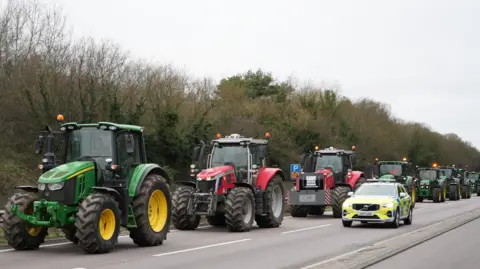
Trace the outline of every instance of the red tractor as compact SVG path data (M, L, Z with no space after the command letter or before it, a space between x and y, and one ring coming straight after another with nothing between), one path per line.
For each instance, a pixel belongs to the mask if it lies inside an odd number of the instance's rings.
M179 186L175 191L172 198L173 206L172 218L174 226L180 230L193 230L198 227L201 216L206 216L208 223L213 226L226 226L231 232L245 232L251 230L254 220L260 228L266 228L279 227L283 221L284 203L284 191L283 182L285 178L281 169L266 167L266 153L269 133L266 133L267 139L259 139L247 138L238 134L233 134L223 138L218 134L216 139L207 144L200 145L195 148L193 155L194 164L190 167L190 175L195 178L195 182L177 182Z
M331 206L334 218L340 218L342 215L342 204L348 197L348 192L355 190L366 181L363 171L352 171L353 166L356 164L355 151L355 146L352 147L352 151L337 149L332 147L319 150L317 145L314 152L302 157L301 165L304 168L292 179L296 180L295 185L289 192L289 201L291 217L305 217L308 215L323 215L326 206Z

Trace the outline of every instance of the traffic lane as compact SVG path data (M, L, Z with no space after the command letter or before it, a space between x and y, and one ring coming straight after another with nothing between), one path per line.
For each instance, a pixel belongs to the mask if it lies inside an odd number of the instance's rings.
M290 240L298 240L295 236L291 236L287 242L275 240L270 242L271 238L276 238L284 233L292 235L304 234L305 238L299 240L307 240L311 236L311 232L318 229L329 229L330 226L323 227L323 225L330 224L340 230L336 231L326 230L325 234L317 235L323 238L334 237L339 234L343 235L345 231L338 220L325 216L302 219L286 218L282 226L276 229L255 229L248 233L228 233L226 229L210 227L193 231L173 231L163 246L144 248L136 247L127 236L120 238L118 246L114 252L104 255L86 255L82 250L72 244L65 244L43 247L37 251L25 252L0 252L0 264L7 266L11 265L19 269L32 267L49 269L53 267L69 268L102 268L109 265L118 266L124 264L126 269L140 263L145 263L144 267L149 268L152 264L156 264L158 259L162 258L162 265L171 262L171 268L182 268L187 253L187 262L191 259L195 252L202 253L209 251L216 253L220 250L236 249L237 245L248 244L247 255L251 255L269 248L275 249L277 244L291 244ZM424 203L417 205L416 212L425 212L425 218L436 219L428 217L431 211L436 211L440 204ZM350 236L345 236L335 244L342 246L345 242L348 246ZM362 231L353 233L357 237L363 234L369 238L370 230L366 229ZM209 258L210 262L218 259L222 260L232 253L225 253L220 256ZM236 260L236 263L242 263L246 259L237 260L235 255L225 260ZM155 257L154 261L149 261L154 254L170 253L160 257ZM386 232L375 232L375 235L383 234L387 237L391 230ZM255 243L252 249L250 240L238 241L244 239L254 239ZM31 263L25 259L26 255L32 255ZM305 259L311 258L311 253L306 253ZM447 203L443 207L450 207ZM463 203L469 200L456 202ZM321 252L314 255L320 256ZM206 264L212 264L207 260Z
M413 230L444 219L458 212L457 209L444 209L442 214L438 212L438 204L430 204L426 203L418 208L417 212L426 211L417 217L419 223L409 226L404 226L399 229L392 229L381 226L373 231L371 225L363 225L358 228L347 229L343 227L338 219L315 218L299 219L292 220L292 222L310 223L310 226L296 229L290 229L289 225L285 224L286 231L279 229L262 230L258 236L256 230L246 234L244 238L215 244L199 246L194 248L171 251L162 250L157 254L150 257L140 256L133 258L102 265L89 263L85 268L93 268L112 269L116 268L127 269L136 266L155 269L160 265L164 268L186 268L193 267L202 269L223 268L235 269L240 268L270 268L274 269L283 268L298 268L332 256L357 249L373 243L382 240ZM462 206L462 211L467 211L471 209L480 207L480 199L475 202L471 200L458 202L466 205ZM196 232L206 234L211 232L210 228ZM453 206L444 204L444 208Z
M467 269L478 268L480 261L480 257L478 254L478 237L472 235L478 234L478 227L480 227L480 219L478 219L423 243L381 262L367 268L370 269L382 269L386 268L393 269L402 269L411 267L414 264L416 268L430 269L445 268Z

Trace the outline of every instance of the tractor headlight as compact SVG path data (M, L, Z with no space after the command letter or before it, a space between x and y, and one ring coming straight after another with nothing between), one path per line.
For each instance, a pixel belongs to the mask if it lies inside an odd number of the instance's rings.
M387 208L393 208L394 207L394 203L385 203L387 204L383 204L382 207Z
M57 183L52 183L48 185L48 188L53 191L62 189L64 185L64 182L61 182Z
M46 187L46 184L44 183L39 183L38 186L37 186L40 191L44 191Z

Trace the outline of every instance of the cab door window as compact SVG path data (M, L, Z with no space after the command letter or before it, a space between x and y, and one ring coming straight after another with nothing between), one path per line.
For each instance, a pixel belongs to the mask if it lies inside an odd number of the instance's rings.
M120 176L123 178L128 177L129 175L137 165L142 163L140 141L140 136L135 133L129 133L125 132L118 134L116 139L117 151L117 162L120 167ZM127 152L127 149L133 145L133 152Z

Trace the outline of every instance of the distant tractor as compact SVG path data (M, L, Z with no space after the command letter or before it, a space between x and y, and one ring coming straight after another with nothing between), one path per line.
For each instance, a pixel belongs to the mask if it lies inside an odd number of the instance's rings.
M448 166L444 167L440 167L440 170L444 172L447 182L447 192L449 200L455 201L456 200L464 199L468 196L466 192L470 192L470 186L465 185L469 182L464 178L466 178L464 174L466 172L458 169L453 166Z
M434 163L433 167L421 167L417 169L417 171L420 183L419 184L419 188L417 192L417 201L422 203L424 199L431 200L435 203L445 202L447 195L447 182L443 172Z
M473 192L477 194L477 196L480 196L480 174L475 172L476 171L473 171L469 173L468 178L470 182L471 190L471 192Z
M374 163L377 172L376 175L379 179L379 181L386 180L384 181L389 181L393 179L397 182L403 184L408 193L412 199L413 207L415 207L415 203L418 198L416 194L417 189L419 181L414 177L411 163L407 162L407 158L403 158L402 161L378 161L378 158Z
M271 228L278 227L283 223L284 199L285 194L283 185L284 175L281 169L268 167L266 158L269 133L266 133L266 139L247 138L238 134L232 134L223 138L218 134L216 139L198 146L194 149L193 158L193 163L190 168L190 174L196 182L177 182L179 186L173 194L173 225L180 230L193 230L198 227L201 216L206 216L208 223L213 226L226 226L230 232L245 232L251 230L254 220L260 228Z
M39 168L46 172L39 177L37 186L21 186L15 187L28 193L15 193L7 203L3 217L3 228L8 244L17 250L37 249L43 243L49 227L60 228L65 234L66 238L81 247L88 253L105 253L111 251L116 245L121 227L127 228L134 243L140 246L153 246L160 245L166 239L169 228L171 213L171 197L167 173L157 164L147 163L143 132L143 127L105 122L86 124L72 122L61 125L60 131L65 137L65 153L64 164L57 165L53 151L53 142L55 131L48 127L46 152ZM37 142L37 154L43 151L44 137L40 136ZM63 120L63 116L59 115L56 119Z
M308 215L323 215L326 206L331 206L334 218L342 218L342 204L348 197L348 193L356 189L365 182L365 177L363 172L357 171L352 171L353 166L356 165L355 150L355 146L352 147L352 151L344 150L331 147L320 150L317 145L314 152L302 157L301 165L303 166L303 171L295 178L295 186L289 192L289 200L290 212L292 217L305 217Z

